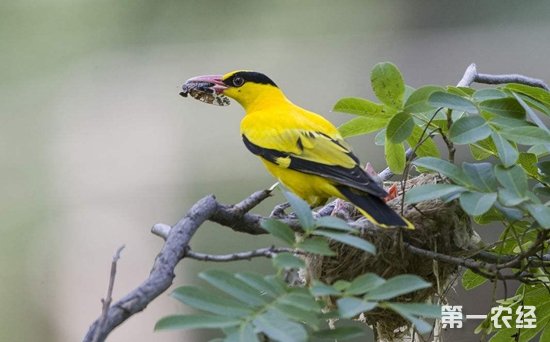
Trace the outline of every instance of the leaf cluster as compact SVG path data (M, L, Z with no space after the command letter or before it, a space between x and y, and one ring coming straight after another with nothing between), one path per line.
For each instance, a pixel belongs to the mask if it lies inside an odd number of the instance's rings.
M550 210L547 199L550 194L550 161L546 159L550 150L550 131L545 123L550 115L550 93L544 89L522 84L506 84L492 88L474 89L470 87L442 87L429 85L414 89L406 85L397 67L390 63L380 63L372 70L371 81L374 92L380 103L358 98L346 98L339 101L333 110L358 116L340 127L341 134L348 136L377 132L376 142L385 147L386 161L394 173L402 173L406 169L405 142L419 158L411 162L419 172L438 172L450 181L446 184L433 184L414 187L405 194L406 202L410 204L437 199L448 201L458 200L462 208L479 223L500 222L503 229L499 241L488 250L498 256L517 256L533 246L537 238L537 232L550 229ZM544 267L529 267L529 261L526 257L516 270L517 274L528 272L535 278L535 285L522 285L515 295L525 303L532 302L542 308L537 329L524 330L519 334L520 341L526 341L536 336L548 320L547 309L550 305L548 293L549 273ZM486 282L486 278L469 270L464 273L462 284L467 289L472 289ZM454 163L454 145L466 145L474 162L463 162L460 166ZM448 148L448 159L442 158L432 140L439 136ZM500 341L514 334L504 329L493 336L492 341ZM540 254L548 253L548 246L542 243ZM485 333L492 333L486 321L483 326Z

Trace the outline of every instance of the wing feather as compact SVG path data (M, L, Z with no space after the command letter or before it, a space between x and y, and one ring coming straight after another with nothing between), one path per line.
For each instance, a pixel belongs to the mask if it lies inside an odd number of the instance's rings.
M271 162L283 167L306 173L324 177L338 184L344 185L381 197L387 196L386 192L360 167L359 162L349 146L339 135L331 136L323 132L294 129L289 129L274 135L263 135L261 142L253 142L244 132L242 136L245 145L251 152Z

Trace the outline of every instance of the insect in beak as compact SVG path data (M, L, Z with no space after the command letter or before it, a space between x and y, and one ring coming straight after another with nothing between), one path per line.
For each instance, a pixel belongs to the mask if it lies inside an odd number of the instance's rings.
M189 95L195 99L210 104L221 106L225 106L230 104L229 98L222 93L227 87L223 82L220 75L207 75L203 76L194 77L186 81L182 87L182 92L180 92L180 96L186 97Z

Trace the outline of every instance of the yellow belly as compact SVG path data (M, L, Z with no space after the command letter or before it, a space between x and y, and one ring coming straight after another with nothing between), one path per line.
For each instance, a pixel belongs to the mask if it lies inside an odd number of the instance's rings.
M341 195L331 182L326 179L319 176L307 174L290 169L281 167L275 164L262 159L262 161L269 172L283 184L287 188L313 206L317 206L323 204L331 197L341 197Z

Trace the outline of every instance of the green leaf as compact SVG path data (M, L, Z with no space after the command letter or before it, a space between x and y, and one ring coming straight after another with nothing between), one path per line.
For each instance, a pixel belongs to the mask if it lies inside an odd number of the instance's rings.
M505 167L509 167L515 165L519 157L519 153L517 149L505 139L495 132L494 131L491 135L493 141L498 152L499 159Z
M424 334L430 332L432 329L432 325L417 317L420 316L425 316L426 313L431 315L426 317L436 317L436 318L441 316L441 307L425 304L409 303L392 303L388 302L383 305L390 308L411 322L420 333Z
M341 279L334 282L333 287L339 291L344 291L348 289L351 284L350 282L343 280L342 281Z
M550 227L550 208L544 205L540 204L527 204L525 206L528 211L535 220L539 223L542 228L549 229Z
M226 336L221 342L259 342L258 336L254 330L254 326L250 321L245 323L241 323L241 325L233 327L225 328L223 330ZM209 341L214 342L215 341Z
M351 97L343 98L337 101L333 108L333 111L338 112L370 117L375 116L384 116L389 119L392 116L387 114L385 107L381 104L375 103L369 100L361 98Z
M468 144L476 142L482 140L486 138L491 134L491 130L488 125L486 121L480 116L464 116L458 120L453 123L449 131L449 136L452 142L459 144Z
M302 288L293 288L291 293L289 293L279 299L279 303L291 305L306 311L316 312L321 313L321 307L319 303L315 299L306 289Z
M540 145L536 145L529 148L527 152L534 155L539 158L545 157L546 156L550 154L550 144L544 144Z
M523 127L510 127L504 128L499 132L503 137L511 141L524 145L550 144L550 133L538 127L532 126L525 126Z
M494 207L484 214L476 217L474 217L474 221L479 224L486 224L490 223L494 221L500 221L504 219L503 215L502 214L496 207L497 207L499 203L497 201L494 205Z
M235 278L233 274L225 271L217 270L209 270L199 273L199 278L203 279L215 287L232 296L235 298L252 306L256 306L265 304L266 300L257 290L251 287L241 280Z
M243 272L241 273L236 273L235 276L238 279L244 282L253 288L260 292L264 294L273 297L277 297L287 292L275 285L274 282L266 280L265 278L258 274L250 272Z
M393 143L400 143L407 139L411 134L415 124L411 114L405 112L401 112L397 114L390 120L386 129L386 135L387 139Z
M516 165L510 168L505 168L501 166L495 166L495 174L497 179L501 185L513 192L517 195L521 197L525 196L526 192L528 188L527 177L524 171L521 167Z
M300 309L302 308L287 304L277 303L273 306L275 310L289 318L295 321L304 323L311 327L315 329L319 329L319 319L315 313L311 311Z
M414 165L438 172L442 175L449 178L458 184L463 185L467 184L465 177L461 169L455 165L447 161L438 158L428 157L422 157L424 158L419 158L413 161Z
M520 204L529 200L528 198L517 194L517 193L512 190L505 188L500 188L498 191L498 198L501 204L505 206L516 206Z
M307 341L307 332L302 325L288 320L284 315L274 310L268 310L254 319L253 323L259 330L267 335L271 339L279 341L294 341L298 342Z
M497 198L497 193L484 193L478 192L468 191L462 193L459 198L460 203L463 209L469 214L473 216L478 216L483 214L489 210L493 205Z
M304 240L296 245L296 248L300 249L306 252L322 255L329 256L333 256L337 254L330 249L329 243L326 239L319 237L311 237Z
M437 199L443 197L466 191L467 189L461 186L448 184L427 184L420 186L414 187L407 191L405 195L405 199L406 203L411 204L417 203L429 200Z
M437 91L444 92L443 88L439 86L429 85L418 88L412 93L406 101L404 106L404 110L411 113L415 113L426 112L434 109L434 107L427 101L431 94Z
M439 157L440 155L439 149L431 137L429 137L423 141L421 145L416 148L416 155L420 157L424 157L428 156L435 157ZM415 148L419 143L419 142L426 137L422 135L423 129L416 125L415 125L411 134L407 139L407 142L411 148Z
M541 196L550 197L550 188L539 183L533 187L533 190L535 194Z
M280 287L274 282L265 278L258 274L250 272L243 272L235 274L236 278L243 281L260 292L267 295L272 297L276 297L286 293L285 289Z
M469 269L467 269L462 276L462 280L461 281L462 285L465 290L470 290L475 288L487 282L489 280L488 279L473 272Z
M520 84L511 83L505 86L506 89L509 89L515 92L524 94L546 105L550 105L550 93L543 89L536 87Z
M489 116L485 119L489 119L490 125L494 127L499 129L506 128L529 127L533 127L535 126L531 123L523 119L516 119L507 117L499 116L493 116L491 117Z
M548 161L544 161L537 163L537 167L539 168L541 173L545 175L550 175L550 161L546 160Z
M506 98L507 96L505 93L497 89L491 88L487 88L485 89L477 90L474 94L473 96L474 100L480 102L485 100Z
M497 155L497 150L495 145L491 137L487 137L487 138L471 144L469 146L472 156L477 160L481 160L486 159L491 156Z
M371 84L376 97L383 103L393 108L402 108L405 89L405 84L402 76L398 68L393 63L383 62L375 65L371 73Z
M280 221L268 218L261 221L261 227L267 231L272 235L291 245L294 243L295 237L294 233L290 227L286 224Z
M273 259L273 263L276 268L283 269L295 269L304 268L305 266L305 261L300 258L289 253L278 253Z
M309 204L302 199L290 192L283 190L283 193L288 202L291 206L297 216L300 223L302 227L305 231L310 231L314 229L314 221L311 210Z
M219 296L214 293L192 286L183 286L176 289L171 295L172 297L194 308L216 314L237 317L248 315L253 311L240 302L229 298Z
M358 327L350 326L344 326L342 327L337 327L333 329L326 329L314 332L313 337L323 340L328 339L333 341L335 340L339 341L343 341L348 339L364 337L365 333L366 334L364 330Z
M521 210L509 207L504 207L506 206L499 205L499 202L496 202L494 205L508 220L513 221L517 221L522 219L523 217L523 213Z
M447 86L446 88L448 92L449 93L457 95L461 97L469 98L473 96L475 92L474 88L469 87L459 86Z
M535 178L538 174L538 169L536 165L538 160L537 156L535 154L524 152L520 152L519 156L518 163L531 177Z
M478 190L484 192L495 192L497 189L497 183L492 164L488 163L463 163L462 166L463 171L470 184L471 184Z
M318 218L315 222L316 227L319 228L321 227L333 229L345 231L351 231L355 230L354 228L347 224L347 222L337 217L333 216L325 216Z
M385 143L385 155L386 161L391 171L396 174L402 174L404 170L406 163L406 158L404 145L401 143L396 144L389 141L386 136Z
M495 99L491 99L483 101L478 105L481 111L502 116L514 118L519 119L525 119L525 110L517 100L512 98L506 97L508 98Z
M415 88L411 86L407 85L405 85L405 93L404 91L403 101L406 102L415 90Z
M468 100L463 97L453 94L441 91L436 91L429 96L428 102L434 107L443 107L459 111L471 113L473 114L478 113L476 106L472 102Z
M390 303L386 302L383 304L391 304L393 308L398 307L401 309L400 312L407 312L410 314L427 318L441 318L441 306L437 305L428 304L422 303L400 303L392 302Z
M155 324L154 330L184 329L195 329L218 328L224 328L238 325L241 320L224 316L202 315L174 315L172 316L168 316L161 319Z
M351 282L349 287L345 291L347 295L358 295L363 294L369 291L382 285L386 282L384 279L373 273L367 273L357 277Z
M548 115L550 115L550 107L537 100L533 99L533 98L521 93L513 92L515 94L519 96L529 107L542 113Z
M322 230L317 230L312 233L314 234L324 236L336 241L343 243L356 248L372 254L376 254L376 249L373 244L361 238L351 235L345 233L341 233L333 232Z
M373 116L371 117L360 117L354 118L338 127L339 132L344 138L371 133L372 132L377 131L387 126L387 125L391 117L379 116Z
M325 284L320 281L316 280L313 280L313 284L311 288L310 287L310 291L314 296L318 297L320 296L339 295L340 293L340 291L339 291L332 286Z
M527 114L528 117L539 127L544 130L549 131L549 130L543 122L538 116L520 96L515 93L513 93L514 96L523 108Z
M337 300L338 311L341 318L351 318L356 316L363 312L369 311L373 309L377 306L377 302L369 302L358 298L352 297L345 297Z
M374 141L375 145L379 146L383 146L385 145L386 137L386 133L385 135L386 129L384 129L386 128L382 129L375 135Z
M427 288L432 286L430 283L415 275L404 274L396 276L385 281L384 286L378 287L366 294L364 298L368 300L385 300L421 289Z

